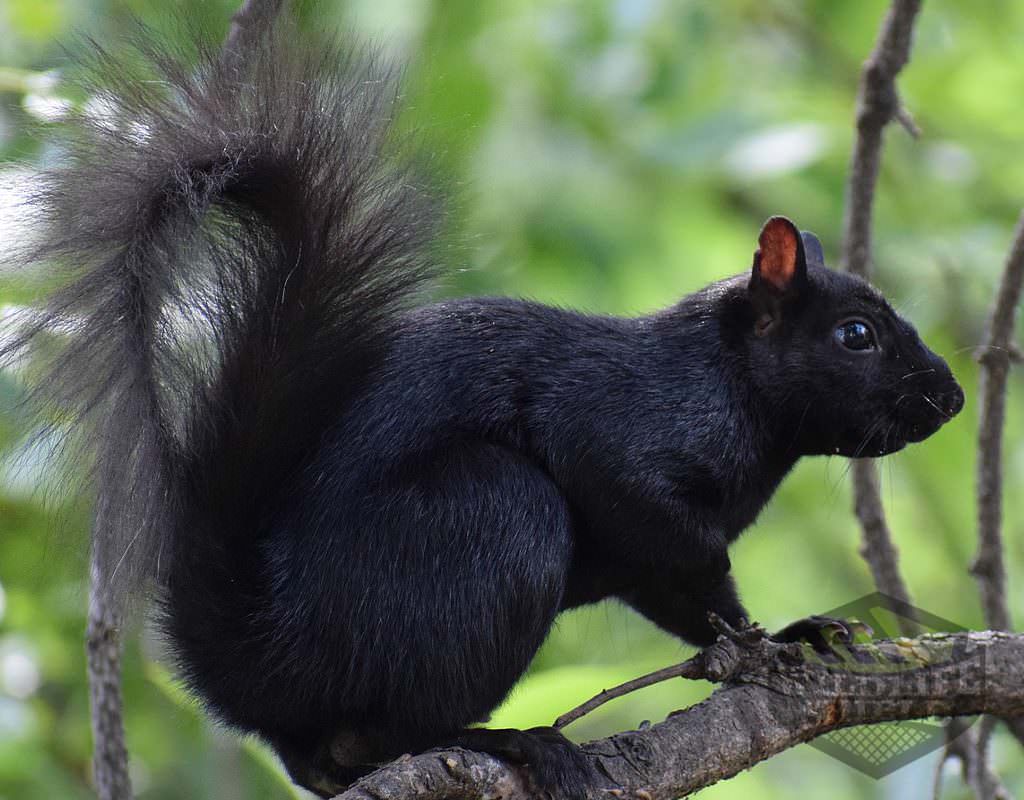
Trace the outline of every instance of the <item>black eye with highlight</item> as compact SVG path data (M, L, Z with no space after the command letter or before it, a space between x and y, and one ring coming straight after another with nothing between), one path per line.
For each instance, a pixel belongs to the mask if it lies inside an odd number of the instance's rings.
M852 351L867 351L875 349L877 345L874 333L870 326L862 320L849 320L839 324L835 329L834 334L837 341L845 348Z

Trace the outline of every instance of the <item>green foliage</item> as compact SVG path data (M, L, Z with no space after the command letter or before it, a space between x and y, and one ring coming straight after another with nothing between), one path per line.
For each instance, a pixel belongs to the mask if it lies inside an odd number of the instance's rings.
M511 293L592 310L629 314L654 309L714 279L747 269L761 221L782 212L820 234L831 257L837 253L859 65L869 50L887 3L820 0L586 0L353 0L304 10L314 24L354 28L408 60L407 119L436 154L435 168L454 192L450 247L452 293ZM967 569L975 546L973 491L977 367L973 359L1024 186L1023 115L1024 71L1013 54L1024 29L1024 5L930 0L922 13L913 60L900 83L905 100L925 133L916 143L897 128L889 130L876 217L877 280L953 364L968 393L967 410L935 437L883 462L883 487L906 575L918 605L970 628L983 626L975 588ZM9 466L32 433L12 405L20 390L13 375L0 376L0 798L87 798L89 737L83 651L86 514L63 502L43 508L39 458L23 459L20 473ZM751 611L768 627L843 604L873 589L858 548L844 460L818 459L801 464L732 555L737 577ZM159 645L145 632L130 639L126 661L127 728L140 798L296 797L261 746L218 733L159 667ZM169 36L181 35L157 0L112 4L97 0L9 0L1 13L7 33L0 48L0 160L45 165L59 154L40 140L37 121L64 88L45 76L64 64L59 43L80 29L108 42L134 10ZM529 674L492 720L501 725L543 724L602 688L690 655L686 649L621 607L607 604L563 617ZM801 791L838 798L923 795L935 763L925 758L878 784L807 748L798 748L702 794L709 798L788 798ZM1019 370L1011 387L1006 445L1006 530L1012 611L1024 614L1024 531L1024 380ZM676 680L617 701L568 730L582 740L657 719L707 694L708 686ZM1024 792L1024 760L1017 745L999 735L995 760L1010 787ZM225 31L233 3L175 0L189 18ZM0 241L21 238L23 214L0 183ZM26 301L32 292L6 272L0 252L0 304ZM950 780L946 797L963 792Z

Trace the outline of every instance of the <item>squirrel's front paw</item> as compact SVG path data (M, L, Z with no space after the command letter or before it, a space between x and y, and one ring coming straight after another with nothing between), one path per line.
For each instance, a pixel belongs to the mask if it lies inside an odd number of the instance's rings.
M772 641L783 643L805 641L813 647L817 653L830 653L835 645L852 645L857 633L872 634L871 628L863 623L856 621L850 621L826 616L812 615L794 622L774 634L770 637Z

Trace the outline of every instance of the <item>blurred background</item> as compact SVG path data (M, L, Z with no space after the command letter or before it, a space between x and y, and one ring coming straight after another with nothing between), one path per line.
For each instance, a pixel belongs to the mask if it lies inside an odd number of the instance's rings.
M407 63L406 110L453 191L449 293L508 293L593 311L633 314L659 308L710 281L748 269L761 223L780 212L820 235L830 260L836 260L859 69L888 4L882 0L345 0L303 10L327 28L340 27L372 38ZM924 133L916 143L899 127L889 129L876 211L876 281L953 366L968 392L967 410L933 438L881 463L885 499L915 604L967 628L984 627L974 582L967 570L975 547L973 491L977 413L975 347L981 343L993 291L1024 196L1024 49L1024 3L927 0L919 20L912 62L899 81L904 98ZM0 798L87 798L90 743L83 653L86 513L59 498L67 476L46 467L27 444L28 424L12 407L22 391L14 376L0 372ZM222 33L237 3L219 0L0 0L0 309L29 301L39 283L15 278L4 251L33 233L21 200L32 170L61 158L46 132L69 103L88 102L62 84L63 47L77 31L113 43L134 12L170 36L180 35L167 20L169 8ZM847 461L813 459L798 466L754 528L735 546L732 563L749 610L769 628L847 603L873 590L851 511ZM216 729L174 685L153 638L143 626L126 650L126 723L135 787L140 798L298 798L261 746ZM626 609L608 603L563 616L529 673L491 722L499 726L541 725L600 690L693 653ZM702 792L708 800L790 798L797 793L834 798L929 797L937 758L933 753L876 782L806 745ZM1024 370L1016 371L1010 391L1006 452L1006 535L1012 613L1024 611L1024 438ZM567 729L580 741L654 721L707 695L709 685L674 681L620 699ZM999 732L993 757L1008 787L1024 795L1024 750ZM944 797L967 796L947 764Z

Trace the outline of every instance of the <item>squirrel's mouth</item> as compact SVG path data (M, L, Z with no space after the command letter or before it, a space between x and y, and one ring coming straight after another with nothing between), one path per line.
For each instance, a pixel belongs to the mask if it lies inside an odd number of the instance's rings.
M898 430L898 425L890 422L889 425L867 435L852 433L848 434L846 443L836 446L832 454L852 458L874 458L890 454L903 449L907 444L909 440L903 431Z
M960 412L964 404L964 394L956 381L943 383L942 389L938 391L900 394L897 400L875 418L874 422L866 425L867 431L853 426L846 430L832 454L855 458L874 458L898 452L911 443L920 442L929 437Z
M908 401L899 407L900 421L898 437L910 443L919 442L929 437L960 412L964 405L965 399L963 391L959 385L954 382L944 391L928 393L923 392L904 398Z
M860 446L851 457L856 458L871 458L885 456L899 451L905 448L909 440L892 431L883 436L880 436Z

